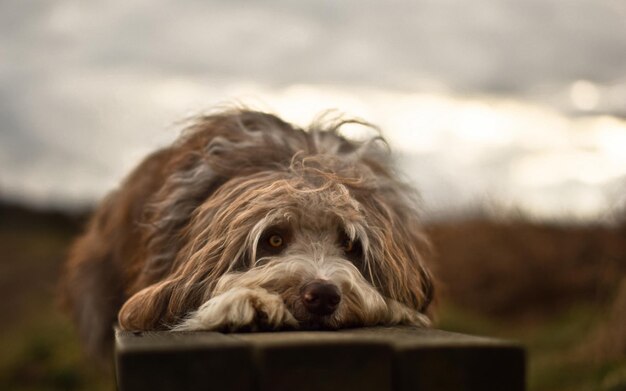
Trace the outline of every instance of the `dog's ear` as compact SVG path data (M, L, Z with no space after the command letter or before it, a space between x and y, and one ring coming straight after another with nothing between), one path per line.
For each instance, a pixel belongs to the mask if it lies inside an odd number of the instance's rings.
M173 288L170 282L153 285L143 289L135 294L128 300L124 304L118 314L118 322L120 327L125 330L153 330L163 328L167 320L163 319L163 315L167 312L167 302Z
M251 204L258 200L259 193L266 194L282 174L270 172L258 174L253 180L248 177L233 178L222 186L209 198L200 204L191 215L187 224L178 234L177 240L182 244L172 260L167 265L167 272L159 280L143 286L124 304L118 315L119 324L123 329L134 330L146 330L168 328L173 326L211 297L220 277L229 271L236 270L250 264L249 233L258 222L263 220L267 213L266 209L250 208Z
M138 292L125 302L118 314L119 326L125 330L153 330L166 329L172 326L182 319L187 313L198 306L202 300L202 289L194 289L184 285L185 283L177 279L169 279L145 288Z
M118 323L123 330L150 330L167 329L176 324L190 312L200 306L208 297L212 288L211 284L206 283L208 274L215 268L216 262L196 256L186 262L179 262L172 273L165 278L142 289L130 297L123 305L118 314Z
M394 180L391 186L382 185L379 190L360 200L370 226L368 257L374 275L373 282L383 291L384 295L407 305L421 312L425 312L434 297L433 280L426 263L431 253L431 247L421 227L419 215L415 208L415 203L410 188ZM382 183L392 180L389 178L381 178Z

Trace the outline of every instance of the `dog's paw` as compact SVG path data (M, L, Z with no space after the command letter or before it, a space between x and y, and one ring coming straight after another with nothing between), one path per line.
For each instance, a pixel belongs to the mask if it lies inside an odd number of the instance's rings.
M204 330L235 331L249 331L266 330L297 327L298 323L286 307L280 295L273 294L262 288L238 288L221 294L211 299L206 302L181 323L173 328L174 331Z

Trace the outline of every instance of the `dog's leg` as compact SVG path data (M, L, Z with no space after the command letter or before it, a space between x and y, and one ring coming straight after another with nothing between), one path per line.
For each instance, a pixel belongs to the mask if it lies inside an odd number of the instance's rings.
M275 329L285 327L295 328L299 324L287 309L280 295L273 294L262 288L235 288L210 299L181 323L171 330L176 331L201 330L214 330L229 331L244 330L255 331L259 329Z

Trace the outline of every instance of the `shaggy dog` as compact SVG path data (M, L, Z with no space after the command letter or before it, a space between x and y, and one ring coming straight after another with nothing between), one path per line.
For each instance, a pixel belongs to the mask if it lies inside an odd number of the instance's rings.
M62 282L64 300L87 347L95 353L108 351L114 323L124 330L199 330L244 331L291 329L324 329L395 324L428 325L426 310L432 298L432 280L423 259L429 247L420 227L413 191L394 176L386 144L379 136L365 141L350 141L339 134L340 127L355 120L317 121L305 131L269 114L241 109L196 118L174 145L151 154L134 170L117 191L108 196L94 214L85 233L73 244Z

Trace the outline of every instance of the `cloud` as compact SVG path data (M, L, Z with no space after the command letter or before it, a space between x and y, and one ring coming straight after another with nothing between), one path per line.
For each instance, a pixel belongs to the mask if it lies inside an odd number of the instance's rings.
M593 111L621 114L626 92L626 41L625 8L616 2L573 0L564 6L557 0L463 2L458 0L381 2L375 1L237 1L221 2L157 0L90 2L69 0L47 3L28 1L0 3L0 56L10 61L0 61L0 194L43 205L73 205L93 202L119 183L124 174L149 151L170 142L177 135L177 121L219 103L242 100L281 114L303 125L322 109L337 108L381 125L400 154L406 174L419 185L432 210L459 207L490 193L526 206L526 199L541 200L541 189L567 189L578 186L583 194L595 194L621 177L623 164L614 146L623 141L624 123L610 115L570 119L568 112L592 107L581 103L580 86L591 86L595 94ZM566 210L576 210L584 197L572 196ZM550 165L542 180L530 180L544 165ZM587 153L586 169L576 170L580 155ZM598 207L581 207L589 217L598 212ZM593 173L596 167L608 167L602 175Z

